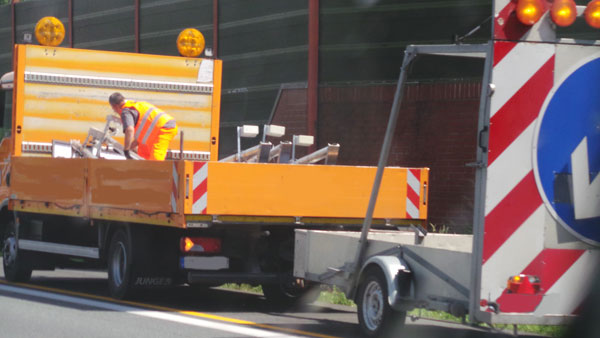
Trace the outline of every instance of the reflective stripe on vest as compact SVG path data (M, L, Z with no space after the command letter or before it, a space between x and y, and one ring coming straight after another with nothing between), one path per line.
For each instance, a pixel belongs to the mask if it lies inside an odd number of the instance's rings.
M161 116L165 115L165 113L163 111L155 116L149 128L147 129L141 142L141 144L146 144L146 142L148 138L154 129L154 128L158 122ZM149 115L150 111L148 114Z
M150 108L144 115L142 120L134 135L134 140L138 140L140 134L144 127L150 116L150 115L154 109L155 108ZM154 120L153 123L154 126L156 120ZM148 135L148 132L145 134Z
M163 127L163 126L174 118L172 117L158 108L147 102L140 101L138 102L127 100L123 108L131 108L136 110L139 115L135 128L134 139L141 145L146 145L147 141L153 142L153 135L159 133L159 130L155 130ZM149 126L148 123L150 119L152 120Z

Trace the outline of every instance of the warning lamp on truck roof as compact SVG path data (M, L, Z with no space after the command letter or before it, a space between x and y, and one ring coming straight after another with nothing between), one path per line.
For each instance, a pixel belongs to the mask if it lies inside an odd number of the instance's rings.
M196 57L200 55L204 50L205 46L205 41L204 37L202 33L196 29L192 28L187 28L180 32L177 39L177 47L179 52L182 56L191 57Z
M57 46L61 44L65 37L65 28L63 24L60 20L55 17L49 16L44 17L38 21L35 27L35 35L37 40L41 45L48 46Z
M599 29L600 29L600 0L594 0L590 2L589 2L584 12L584 17L588 25L594 28Z
M577 16L577 10L575 2L572 0L555 0L552 5L550 12L552 21L557 25L562 27L566 27L571 25L575 20Z
M530 26L535 24L541 18L545 11L544 3L540 0L519 0L516 9L517 17L521 23Z

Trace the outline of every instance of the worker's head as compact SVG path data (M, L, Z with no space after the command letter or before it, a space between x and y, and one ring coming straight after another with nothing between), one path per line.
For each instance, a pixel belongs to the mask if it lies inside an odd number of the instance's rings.
M121 114L123 107L125 103L125 99L123 95L118 92L114 92L116 93L111 94L109 98L109 102L112 108L115 113Z

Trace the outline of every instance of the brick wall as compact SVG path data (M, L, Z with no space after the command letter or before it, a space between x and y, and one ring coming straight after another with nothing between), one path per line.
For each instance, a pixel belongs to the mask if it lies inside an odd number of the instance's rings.
M480 82L455 82L451 83L431 83L409 84L406 89L388 165L430 168L429 222L438 226L447 225L452 232L470 232L472 222L475 171L464 164L475 161ZM383 140L396 86L380 85L357 87L323 87L319 91L318 146L322 147L328 143L339 143L341 147L338 163L350 165L376 165ZM289 126L288 135L305 132L306 95L303 89L283 94L273 118L273 123Z

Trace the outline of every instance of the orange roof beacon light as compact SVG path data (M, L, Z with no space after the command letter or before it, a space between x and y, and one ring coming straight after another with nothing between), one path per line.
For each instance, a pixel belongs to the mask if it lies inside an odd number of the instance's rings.
M545 11L545 7L541 0L519 0L516 9L517 17L521 23L530 26L535 24L541 17Z
M196 29L192 28L189 28L182 30L177 39L177 47L179 52L182 56L191 57L196 57L200 55L204 50L205 46L205 41L204 37L202 33Z
M61 44L65 37L65 28L63 24L60 20L55 17L49 16L44 17L38 21L35 27L35 34L36 38L40 45L49 46L57 46Z
M594 28L599 29L600 29L600 0L594 0L590 2L589 2L584 12L584 17L588 25Z
M575 2L572 0L555 0L551 7L551 17L553 22L557 25L562 27L566 27L571 25L575 20L577 16L577 10Z

